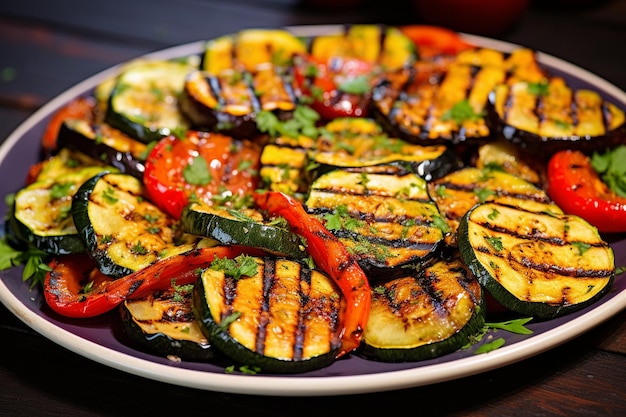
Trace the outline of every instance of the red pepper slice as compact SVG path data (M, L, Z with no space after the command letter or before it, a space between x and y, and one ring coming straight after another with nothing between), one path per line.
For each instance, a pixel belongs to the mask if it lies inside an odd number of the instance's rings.
M111 310L125 300L144 296L154 291L170 288L173 280L177 286L195 282L198 276L197 269L206 267L217 257L233 258L243 253L258 255L262 252L241 247L219 246L217 247L197 249L165 259L124 277L117 279L113 279L102 274L95 268L91 258L85 255L69 255L55 259L49 264L51 271L46 276L43 287L45 300L52 310L66 317L79 318L95 317Z
M168 136L157 143L150 153L145 163L144 180L148 197L163 210L175 218L180 218L183 208L188 204L191 197L212 205L216 199L228 199L235 200L250 193L258 187L258 174L261 150L257 144L247 141L239 141L221 134L190 131L184 139Z
M626 199L617 195L605 184L591 165L589 157L580 151L566 150L555 153L548 162L547 171L548 182L547 191L550 197L567 213L573 214L583 218L603 233L613 233L626 232Z
M329 120L342 117L367 117L371 101L371 90L378 78L377 74L376 65L356 58L346 57L338 57L332 58L326 63L312 57L306 57L294 67L295 81L303 94L312 98L311 108L319 114L322 119ZM347 88L350 84L353 88Z
M446 28L432 25L407 25L399 28L403 34L410 38L418 48L418 52L421 58L428 58L440 55L455 55L464 50L475 47L464 40L458 32Z
M255 201L261 209L265 210L272 216L283 217L290 225L293 231L307 240L307 249L317 266L327 273L337 284L346 300L346 307L341 349L337 357L342 356L358 347L369 316L371 301L371 291L367 277L356 261L349 253L346 248L335 236L331 234L319 220L309 215L304 209L300 202L285 194L278 192L255 193Z

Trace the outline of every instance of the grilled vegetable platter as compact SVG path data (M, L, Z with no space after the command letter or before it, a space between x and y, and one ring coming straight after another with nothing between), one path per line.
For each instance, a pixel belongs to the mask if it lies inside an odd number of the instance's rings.
M31 148L18 150L24 139L3 145L34 156L28 170L2 187L7 196L3 240L3 286L14 276L11 288L27 288L32 300L26 309L47 317L56 326L105 328L117 349L160 363L237 378L254 376L359 374L425 368L442 361L489 355L574 320L620 293L626 218L626 122L624 101L543 62L535 50L509 46L503 49L440 28L346 25L305 37L296 29L247 29L169 52L143 57L114 68L52 103L28 133ZM443 37L448 41L436 49L423 39Z

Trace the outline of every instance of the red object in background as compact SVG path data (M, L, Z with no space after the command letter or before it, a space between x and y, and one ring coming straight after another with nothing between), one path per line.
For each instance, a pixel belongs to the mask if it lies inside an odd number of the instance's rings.
M442 26L461 32L491 36L503 33L518 21L528 8L530 1L526 0L413 0L413 4L418 16L423 23Z

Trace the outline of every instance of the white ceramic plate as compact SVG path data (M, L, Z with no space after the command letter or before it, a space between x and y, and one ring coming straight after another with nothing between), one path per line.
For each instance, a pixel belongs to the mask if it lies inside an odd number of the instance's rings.
M21 268L0 272L0 301L14 314L30 327L52 341L78 354L117 369L155 380L198 389L258 395L315 396L352 394L391 390L432 384L480 373L525 359L557 346L582 334L613 316L626 307L626 275L616 277L613 290L599 302L579 312L553 320L528 325L535 333L526 337L505 332L497 333L507 341L504 346L490 353L477 355L470 349L422 362L395 364L380 363L353 356L337 361L325 369L297 375L250 375L226 374L223 367L212 364L182 362L178 363L132 349L122 342L119 331L113 324L116 318L110 315L88 320L73 320L60 317L48 309L37 288L32 290L20 280ZM87 94L101 81L116 73L117 66L89 78L60 95L36 112L10 135L0 148L0 195L16 192L22 185L29 165L37 160L41 135L50 116L60 107L76 96ZM574 87L588 86L599 90L610 100L622 107L626 107L626 94L617 87L578 67L548 55L538 54L540 61L550 69L566 77ZM200 53L205 42L196 42L150 54L147 58L169 58ZM467 36L468 42L504 51L509 51L518 46L474 36ZM337 30L337 26L309 26L290 28L299 35L315 35ZM626 265L626 238L612 243L616 256L616 265ZM4 216L8 207L1 202L0 215Z

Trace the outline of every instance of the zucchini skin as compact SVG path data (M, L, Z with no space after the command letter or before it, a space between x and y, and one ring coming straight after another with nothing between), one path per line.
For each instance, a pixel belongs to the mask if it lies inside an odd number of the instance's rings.
M438 357L455 351L471 342L472 337L476 335L483 329L486 311L482 288L457 256L449 260L440 260L420 272L386 282L372 289L372 307L360 350L362 354L370 358L386 362L400 362L419 361Z
M183 292L173 289L165 291L158 291L142 299L127 300L121 304L119 309L122 326L125 334L133 344L144 350L163 356L172 356L191 361L206 361L215 359L217 352L202 333L197 323L191 307L191 292L187 291Z
M615 274L614 254L612 248L603 240L595 228L577 216L549 213L535 213L493 202L487 202L474 206L461 220L458 231L458 244L462 259L484 288L498 302L514 312L541 320L551 319L574 312L594 303L610 290Z
M334 361L341 346L341 319L344 303L340 293L330 278L318 271L309 269L296 262L284 258L255 258L259 266L254 276L243 276L236 280L219 270L205 269L192 292L192 305L202 330L213 345L225 355L238 364L260 368L263 373L299 373L322 368ZM238 314L237 318L229 324L226 320L234 314Z
M224 245L238 245L262 249L275 255L288 257L299 260L307 259L308 255L306 249L299 236L285 229L266 223L260 213L249 210L244 212L240 211L238 215L233 214L234 210L229 210L225 208L213 207L193 203L184 208L181 220L182 229L188 233L213 239Z

